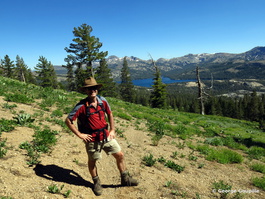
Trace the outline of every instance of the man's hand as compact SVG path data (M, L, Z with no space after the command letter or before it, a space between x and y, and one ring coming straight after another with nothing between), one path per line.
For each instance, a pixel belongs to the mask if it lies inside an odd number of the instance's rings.
M114 139L116 136L115 130L110 130L110 132L109 136L110 140Z
M86 142L88 142L92 141L92 136L88 134L84 134L82 133L78 135L79 138Z

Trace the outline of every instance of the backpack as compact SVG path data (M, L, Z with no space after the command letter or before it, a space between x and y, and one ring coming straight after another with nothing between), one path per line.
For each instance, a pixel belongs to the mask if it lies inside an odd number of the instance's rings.
M88 119L90 116L98 113L99 114L99 118L105 117L106 110L104 106L104 103L99 103L99 105L101 109L100 109L96 111L91 113L90 111L90 107L87 101L86 104L86 115ZM106 142L107 142L107 138L106 131L104 130L108 129L108 125L107 125L103 128L94 130L90 129L89 130L90 133L92 133L96 132L96 136L95 141L100 141L100 132L103 132L103 141ZM104 115L102 116L100 115L101 113L102 111ZM100 99L100 96L99 97Z

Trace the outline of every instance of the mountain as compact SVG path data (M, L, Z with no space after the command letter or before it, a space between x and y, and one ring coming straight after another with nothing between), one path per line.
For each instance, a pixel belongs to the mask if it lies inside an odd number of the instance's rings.
M237 54L227 53L217 53L211 54L207 53L197 54L190 54L180 57L169 59L159 58L161 59L156 60L156 65L160 68L162 75L168 77L172 79L183 79L196 78L195 73L195 69L197 65L202 71L201 78L209 78L214 72L216 79L237 78L249 78L260 79L264 77L265 73L265 47L256 47L246 52ZM137 79L152 78L154 72L151 60L143 60L133 56L127 58L128 63L131 73L132 79ZM120 77L120 73L123 63L123 59L113 55L107 58L107 62L110 69L112 70L113 76L118 81ZM62 67L55 67L57 74L62 74Z
M209 53L197 54L190 54L180 57L169 59L160 58L155 62L160 69L163 76L171 77L169 78L174 79L186 79L195 78L195 70L196 66L198 66L208 73L208 77L210 77L210 73L215 73L215 76L220 79L227 78L242 78L240 77L249 78L246 76L250 75L254 78L260 79L264 75L265 69L264 62L265 64L265 47L256 47L251 50L240 54L223 53L207 54ZM132 79L136 79L149 78L153 77L154 72L152 67L151 60L142 60L138 58L132 57L128 57L128 62L132 75ZM108 65L112 70L115 75L115 77L119 77L119 72L122 66L122 59L115 56L108 57ZM253 74L255 70L251 72L251 70L257 66L262 70L255 71L259 73ZM201 75L204 77L204 74Z

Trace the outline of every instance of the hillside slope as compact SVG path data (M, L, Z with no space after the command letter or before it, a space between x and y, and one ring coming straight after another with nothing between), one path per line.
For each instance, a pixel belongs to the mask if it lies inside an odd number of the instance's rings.
M59 187L63 186L62 193L71 190L69 198L91 199L92 198L127 199L174 198L219 198L221 194L214 190L213 183L223 181L232 186L231 190L240 193L241 198L265 198L265 192L260 188L255 187L251 181L252 177L261 177L265 175L251 170L248 166L256 162L262 162L262 160L249 160L244 152L240 150L235 150L244 156L244 162L235 164L222 164L215 161L206 161L205 156L190 147L192 144L203 143L205 138L191 134L186 137L164 135L156 147L151 140L154 133L150 133L147 120L132 112L129 107L143 114L149 114L151 118L156 116L156 112L163 113L168 116L167 123L174 123L173 112L166 113L159 110L148 109L127 103L111 98L109 100L114 112L117 129L117 138L125 154L128 169L132 175L140 181L139 187L120 187L120 178L113 158L104 154L98 165L98 170L104 189L103 196L96 197L92 191L92 181L87 170L87 159L84 145L80 139L67 131L60 121L64 120L67 114L53 116L58 107L58 103L53 103L49 106L44 107L45 99L52 94L59 99L63 99L71 106L83 96L73 93L69 94L62 91L50 91L49 96L44 93L48 91L35 87L30 90L31 97L35 99L32 103L7 102L7 94L9 97L20 89L20 93L24 94L29 86L12 80L0 79L2 88L10 84L9 92L4 92L0 88L0 120L11 120L20 113L28 113L35 119L32 125L53 130L58 132L56 145L52 147L52 152L40 155L41 164L29 167L26 162L27 158L25 150L19 148L20 143L33 140L34 130L31 125L16 125L14 129L8 132L2 131L1 140L6 139L7 154L0 161L0 186L0 196L7 196L17 199L65 198L62 194L56 194L49 193L47 187L55 184ZM210 124L219 119L199 115L174 112L179 126L186 124L186 128L190 130L196 125L196 120ZM143 158L151 154L156 158L164 158L184 167L183 171L179 173L165 166L157 161L151 168L143 163ZM230 120L235 125L232 132L246 131L244 122L236 126L236 120ZM219 118L224 121L221 127L226 130L225 123L231 119ZM259 133L256 129L251 129L252 133ZM235 193L230 193L229 196L235 196ZM40 90L38 94L34 94L36 90ZM262 144L263 137L258 140ZM198 127L204 131L202 126ZM241 193L245 191L250 193Z

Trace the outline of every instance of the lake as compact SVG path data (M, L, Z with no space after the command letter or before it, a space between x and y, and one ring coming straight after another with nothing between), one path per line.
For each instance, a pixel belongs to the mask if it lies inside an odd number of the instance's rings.
M137 86L148 87L152 87L153 83L153 79L151 78L146 78L148 79L144 79L132 80L133 84ZM174 80L167 77L162 77L162 82L166 84L174 83L189 82L195 82L198 80Z

